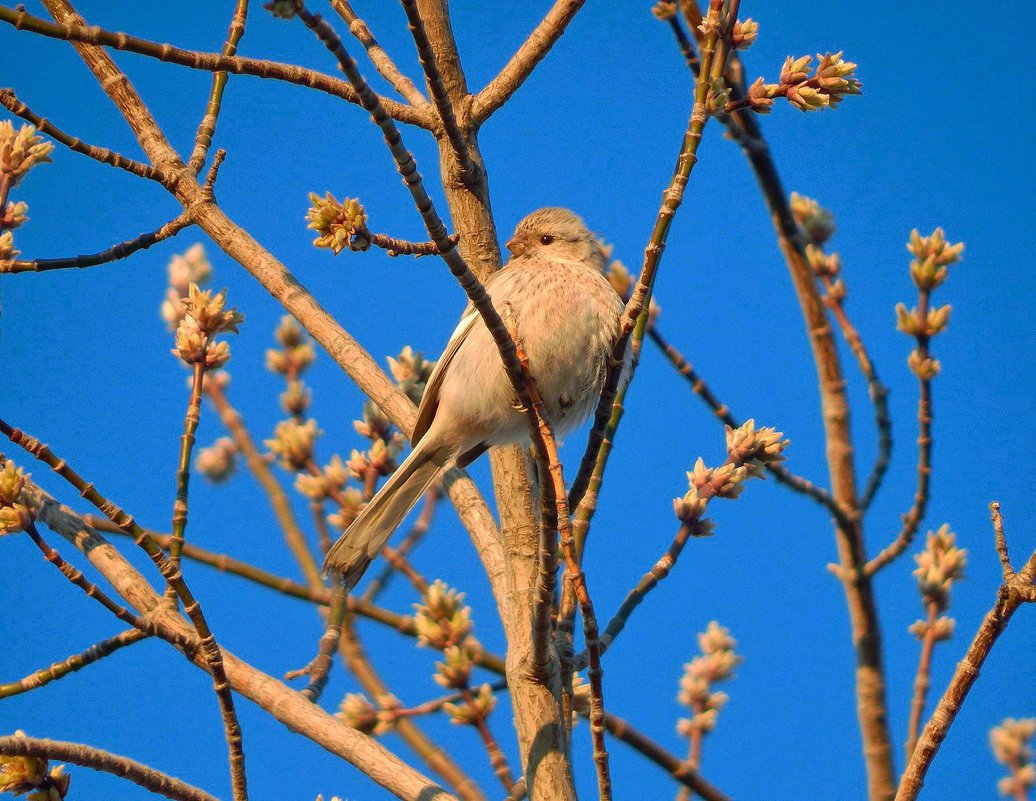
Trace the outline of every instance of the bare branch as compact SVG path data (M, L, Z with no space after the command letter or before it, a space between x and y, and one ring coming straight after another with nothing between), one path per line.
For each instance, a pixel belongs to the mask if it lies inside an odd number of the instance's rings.
M457 801L451 795L370 738L350 728L279 681L224 650L224 665L234 690L253 701L290 729L300 733L359 768L374 781L406 801ZM134 567L93 528L71 510L58 504L35 484L30 489L39 500L35 505L40 519L79 548L125 599L141 612L150 615L186 636L192 633L184 620L173 612ZM199 668L207 669L205 658L199 654L193 661Z
M200 172L211 144L220 112L223 93L228 79L228 73L221 71L213 73L211 88L206 110L197 130L193 152L187 164L196 174ZM236 55L237 47L245 32L247 9L249 0L238 0L230 23L226 40L221 51L223 56L230 57Z
M146 551L182 603L200 638L199 649L213 677L213 686L223 720L229 755L231 775L235 801L247 801L247 789L244 768L243 738L237 717L233 698L223 665L222 654L199 603L185 582L176 563L169 559L153 539L124 511L99 493L92 484L86 481L63 460L55 456L45 444L0 420L0 431L12 441L46 464L73 487L89 502L132 537L137 545Z
M0 6L0 22L5 22L18 29L58 39L95 45L138 54L197 70L249 75L262 78L282 81L311 88L356 104L359 98L346 81L326 74L294 65L271 61L187 50L96 27L79 24L57 24L5 6ZM433 121L427 112L384 98L383 103L387 114L402 123L430 129Z
M147 249L156 244L172 237L193 224L187 213L183 213L153 231L143 233L132 239L116 244L99 253L63 258L12 261L0 269L2 273L38 272L62 269L78 269L106 264L126 258L136 252Z
M1034 551L1023 570L1001 585L994 605L982 622L966 654L960 662L947 688L927 724L903 774L895 797L896 801L914 801L923 786L925 775L977 678L981 668L996 642L1007 626L1013 614L1022 604L1036 602L1036 594L1033 579L1036 574L1036 551Z
M560 38L568 25L586 0L556 0L555 4L497 76L474 98L471 111L471 123L477 128L505 103L520 87Z
M403 5L431 96L458 165L460 179L466 183L475 180L475 166L472 160L465 135L458 123L456 111L445 86L437 64L434 52L415 0L401 0Z
M33 124L39 131L72 150L102 163L125 170L136 176L167 185L172 179L165 171L128 158L114 151L85 143L81 140L66 133L55 126L48 120L36 114L17 98L11 89L0 89L0 103L13 114Z
M119 634L96 643L80 653L74 654L61 662L55 663L44 669L35 672L17 681L0 684L0 699L30 691L77 671L104 658L118 650L147 638L148 634L136 628L131 628Z
M378 43L364 21L359 18L346 0L330 0L332 6L347 24L351 33L364 47L374 67L412 106L430 113L430 106L427 100L411 80L401 72L393 61Z
M83 744L30 737L23 735L0 736L0 753L13 756L20 755L67 762L122 777L152 792L177 801L218 801L215 797L180 780L131 759Z

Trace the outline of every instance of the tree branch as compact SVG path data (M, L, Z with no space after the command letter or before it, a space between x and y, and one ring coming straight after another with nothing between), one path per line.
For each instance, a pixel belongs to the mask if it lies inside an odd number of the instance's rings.
M393 87L403 97L413 106L430 114L430 104L413 82L401 72L393 61L378 43L364 21L359 18L346 0L330 0L332 7L346 23L354 37L362 44L375 68Z
M343 99L354 104L358 103L358 97L347 82L326 74L294 65L271 61L187 50L96 27L79 24L56 24L10 7L0 6L0 22L5 22L18 29L53 38L99 46L130 52L197 70L248 75L300 85ZM432 121L428 112L384 98L383 102L387 114L402 123L430 129Z
M199 124L195 138L195 144L188 165L196 174L200 172L205 162L208 150L212 142L221 108L222 97L228 78L228 73L221 71L213 73L210 93L205 112ZM235 8L221 54L226 57L233 57L236 53L238 44L244 35L249 0L237 0Z
M181 214L153 231L143 233L132 239L118 243L98 253L64 258L11 261L0 272L5 273L40 272L61 269L78 269L106 264L126 258L138 251L147 249L156 244L172 237L194 223L186 212Z
M1000 635L1004 632L1012 616L1021 604L1036 602L1036 550L1032 553L1023 569L1016 573L1009 573L1012 569L1009 562L1003 564L1002 533L1002 520L998 520L1000 506L991 504L998 549L1003 567L1004 579L998 591L995 604L987 614L937 706L927 723L901 779L895 797L895 801L914 801L923 786L925 775L977 678L981 668Z
M471 111L471 124L477 129L516 92L560 38L568 25L586 0L556 0L551 9L501 71L473 100Z
M172 177L164 170L130 159L112 150L88 144L64 132L55 126L48 120L36 114L9 89L0 89L0 103L14 115L26 120L37 128L39 132L46 135L75 152L89 157L99 162L127 171L134 175L166 185L172 181ZM4 8L0 7L0 20Z
M96 643L83 651L72 655L63 661L55 663L44 669L35 672L17 681L0 684L0 699L9 697L36 689L77 671L106 657L118 650L147 638L148 634L136 628L131 628L119 634Z
M0 753L11 756L22 755L67 762L122 777L152 792L177 801L218 801L215 797L182 781L129 758L83 744L30 737L23 735L0 736Z
M475 181L475 167L470 155L465 135L457 119L456 110L444 84L428 34L415 0L402 0L421 65L424 71L428 88L447 138L451 146L459 168L459 176L466 184Z

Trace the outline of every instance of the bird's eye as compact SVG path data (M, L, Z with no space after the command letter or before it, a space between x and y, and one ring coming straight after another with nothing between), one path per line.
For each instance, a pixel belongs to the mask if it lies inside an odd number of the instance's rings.
M539 237L539 241L542 245L547 246L551 245L555 241L555 237L545 234Z

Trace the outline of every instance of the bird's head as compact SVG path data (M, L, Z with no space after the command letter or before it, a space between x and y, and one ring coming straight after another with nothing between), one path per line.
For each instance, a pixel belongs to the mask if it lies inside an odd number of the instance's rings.
M564 208L548 207L532 212L519 223L506 246L513 257L528 256L583 261L597 265L603 264L603 256L595 238L578 215Z

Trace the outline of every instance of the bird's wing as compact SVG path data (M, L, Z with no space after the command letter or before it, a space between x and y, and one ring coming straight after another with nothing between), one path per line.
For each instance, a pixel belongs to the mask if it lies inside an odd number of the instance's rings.
M430 427L438 407L441 387L448 367L473 326L480 316L474 307L469 305L453 333L428 380L419 406L416 423L411 437L411 444L416 445Z

